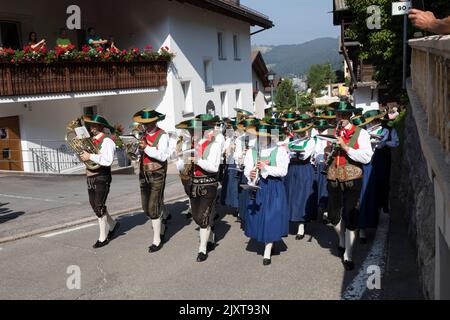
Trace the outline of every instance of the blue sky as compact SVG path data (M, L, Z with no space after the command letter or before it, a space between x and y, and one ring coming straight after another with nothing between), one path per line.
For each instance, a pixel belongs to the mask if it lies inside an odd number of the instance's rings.
M268 15L275 24L275 28L260 33L254 36L252 40L253 44L264 45L298 44L321 37L338 37L339 32L339 28L333 26L332 14L327 12L333 11L333 0L241 0L242 4Z

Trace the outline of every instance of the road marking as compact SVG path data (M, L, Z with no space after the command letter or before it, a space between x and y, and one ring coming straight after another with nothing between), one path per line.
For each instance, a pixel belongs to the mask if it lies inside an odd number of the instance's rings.
M61 201L49 199L37 198L21 196L14 195L0 194L0 197L10 198L26 200L31 200L48 202L57 203L67 204L78 205L82 205L82 203L78 202Z
M369 275L367 273L369 266L376 266L380 267L382 275L384 275L385 267L385 253L387 242L387 238L389 230L389 225L390 219L388 214L382 213L380 215L379 224L373 245L369 253L361 267L357 275L343 293L342 298L344 300L360 300L367 289L367 280Z
M81 226L74 228L69 229L57 232L51 233L41 236L41 238L49 238L63 234L64 234L80 230L95 226L97 225L96 223L93 223L89 224Z

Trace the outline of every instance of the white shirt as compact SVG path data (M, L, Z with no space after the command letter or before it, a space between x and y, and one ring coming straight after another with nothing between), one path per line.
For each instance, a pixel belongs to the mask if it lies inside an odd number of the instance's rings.
M203 169L205 171L209 173L217 173L219 170L219 168L221 160L222 153L220 144L215 141L211 145L210 149L209 154L206 160L198 158L197 161L197 165ZM206 139L202 139L199 143L201 144L205 143Z
M181 155L182 156L177 155L177 159L178 159L176 164L177 170L181 172L184 170L185 164L189 164L187 158L191 156L191 154L187 154ZM182 146L181 151L186 151L192 149L191 143L191 139L190 135L182 133L180 135L184 136L183 137L183 142Z
M99 165L105 167L110 167L112 164L114 160L114 154L116 149L116 145L113 140L107 137L105 137L102 143L100 151L100 154L93 154L90 156L90 160ZM95 139L100 139L103 134L102 132L95 137Z
M372 148L371 141L369 133L365 130L361 128L360 134L358 140L359 149L350 148L347 154L353 161L358 162L364 164L368 164L371 160L374 153ZM351 129L352 125L351 123L344 128L348 130ZM342 130L342 137L344 133Z
M290 160L287 152L284 148L275 146L271 145L273 146L263 148L261 151L261 157L269 157L274 149L278 148L276 160L277 164L276 166L266 166L261 172L261 176L265 179L270 176L275 177L285 177L287 174ZM247 151L244 162L245 167L244 174L251 183L250 172L255 169L252 149Z
M315 140L312 138L310 138L307 142L307 143L304 150L306 151L301 153L300 154L300 158L301 160L305 160L309 158L313 155L315 148L315 144L316 146ZM288 151L289 153L290 158L295 158L296 156L296 152L292 152ZM299 145L303 145L306 141L302 141L304 142L300 142ZM296 139L294 136L294 140Z
M236 144L234 137L227 137L225 141L224 148L224 152L226 157L225 162L226 160L225 164L235 164L235 160L234 156L235 152L232 153L228 155L226 155L226 151L234 144L235 146Z
M169 139L168 134L164 133L161 137L158 143L158 144L157 148L148 146L144 149L145 154L149 157L158 161L163 162L167 161L170 155L169 143Z

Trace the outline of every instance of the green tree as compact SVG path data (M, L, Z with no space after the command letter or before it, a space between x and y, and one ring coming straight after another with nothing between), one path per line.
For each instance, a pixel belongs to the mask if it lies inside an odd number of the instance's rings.
M308 76L308 84L311 89L313 94L317 96L324 89L325 89L328 84L336 82L337 79L336 74L333 70L330 64L315 64L317 65L312 65L309 71Z
M357 55L360 60L366 60L372 63L375 67L376 72L375 79L390 89L391 93L401 93L403 56L403 16L392 16L392 0L352 0L347 3L353 15L356 19L354 24L345 34L362 44ZM433 11L440 18L450 15L450 8L448 4L448 0L431 0L416 8L420 9ZM381 30L370 30L367 26L367 19L369 16L366 9L372 5L377 5L381 10ZM409 38L412 38L414 32L419 31L412 27L409 22Z
M289 109L296 106L296 93L294 89L292 80L288 79L283 79L279 85L277 89L277 92L274 100L277 107L279 110Z
M313 98L310 94L306 93L298 93L297 98L297 102L298 108L296 109L302 113L303 113L307 111L310 111L311 107L313 104Z

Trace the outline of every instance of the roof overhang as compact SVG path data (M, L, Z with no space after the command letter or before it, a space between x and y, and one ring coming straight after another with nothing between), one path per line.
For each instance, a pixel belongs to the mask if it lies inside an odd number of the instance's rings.
M265 29L269 29L274 27L274 23L269 19L269 17L252 9L242 5L229 0L175 0L181 3L186 3L228 16L240 20L245 21L249 23L253 26L259 26Z

